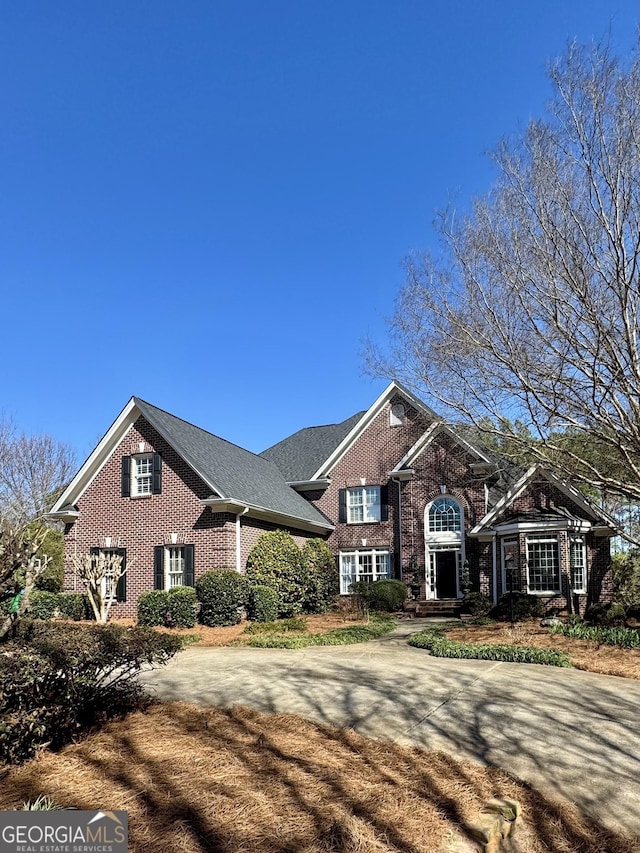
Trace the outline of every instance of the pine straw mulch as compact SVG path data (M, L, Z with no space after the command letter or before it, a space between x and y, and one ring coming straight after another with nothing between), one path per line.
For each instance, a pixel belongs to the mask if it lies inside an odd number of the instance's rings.
M175 635L196 635L200 638L192 645L211 647L220 647L230 645L242 636L249 622L243 620L240 624L222 627L210 627L198 624L192 628L184 629L158 627L157 630ZM308 633L315 634L355 625L366 624L366 620L360 616L349 611L340 611L313 615L304 615ZM135 619L122 619L112 619L115 624L133 626L138 623Z
M485 626L468 626L448 629L446 633L449 639L469 643L507 643L519 645L547 648L566 652L570 657L573 666L579 669L595 673L635 679L640 679L640 649L625 649L553 634L534 621L515 624L514 628L500 624Z
M552 799L498 769L457 761L446 755L369 739L350 731L313 723L293 715L268 715L239 706L227 710L170 703L132 714L56 754L45 751L28 764L0 772L0 809L20 808L23 802L48 794L61 806L85 809L125 809L129 815L129 851L144 853L257 853L466 853L475 849L464 826L476 818L483 802L495 796L518 799L523 808L523 823L516 828L514 849L524 853L638 853L637 842L580 815L572 804Z

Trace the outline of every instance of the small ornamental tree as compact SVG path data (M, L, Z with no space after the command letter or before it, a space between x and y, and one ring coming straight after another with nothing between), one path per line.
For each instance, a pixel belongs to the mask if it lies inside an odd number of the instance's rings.
M262 533L248 556L246 575L251 586L263 585L271 587L278 594L278 616L283 617L294 616L303 610L307 585L307 577L300 550L290 534L281 529Z
M28 605L30 595L38 575L46 569L49 561L47 556L37 557L48 529L41 527L21 528L13 527L5 520L0 520L0 602L9 601L9 612L0 623L0 640L7 635L13 623L18 620Z
M106 624L112 604L116 599L118 581L132 564L132 559L125 568L122 556L113 552L101 552L92 554L87 554L72 558L75 574L80 580L84 587L96 621L100 624Z
M307 585L305 593L304 610L310 613L319 613L327 611L335 598L339 593L339 578L335 557L329 546L324 540L315 538L306 541L302 549L302 559L307 579Z

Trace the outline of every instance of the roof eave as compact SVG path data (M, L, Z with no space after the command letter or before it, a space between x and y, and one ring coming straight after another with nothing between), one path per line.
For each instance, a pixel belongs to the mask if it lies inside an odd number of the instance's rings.
M246 515L286 526L311 532L326 533L330 532L336 528L329 522L314 522L308 519L280 512L236 499L223 499L211 497L201 500L202 505L208 506L215 512L227 512L237 515Z

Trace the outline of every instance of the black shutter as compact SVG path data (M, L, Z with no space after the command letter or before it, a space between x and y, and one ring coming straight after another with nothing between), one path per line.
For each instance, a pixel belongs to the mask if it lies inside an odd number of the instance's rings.
M162 460L160 454L154 452L153 457L153 477L152 494L160 494L162 485Z
M122 574L119 579L116 588L116 602L126 602L126 574ZM122 570L126 570L126 549L123 548L113 549L122 559Z
M339 489L339 522L343 523L347 523L347 489Z
M130 497L130 480L131 458L130 456L122 457L121 489L121 493L123 497Z
M383 485L380 489L381 512L380 519L382 521L387 521L389 516L388 509L388 485Z
M164 546L154 546L154 589L164 589Z
M92 556L97 555L99 555L100 551L100 547L91 547L89 550L89 554Z
M185 559L184 564L184 586L194 586L194 545L186 545L184 548L184 555Z

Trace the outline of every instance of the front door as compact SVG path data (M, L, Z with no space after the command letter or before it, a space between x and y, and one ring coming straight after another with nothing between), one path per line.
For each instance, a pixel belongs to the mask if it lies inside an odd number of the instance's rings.
M457 598L457 551L438 551L435 553L436 563L436 593L438 599Z

